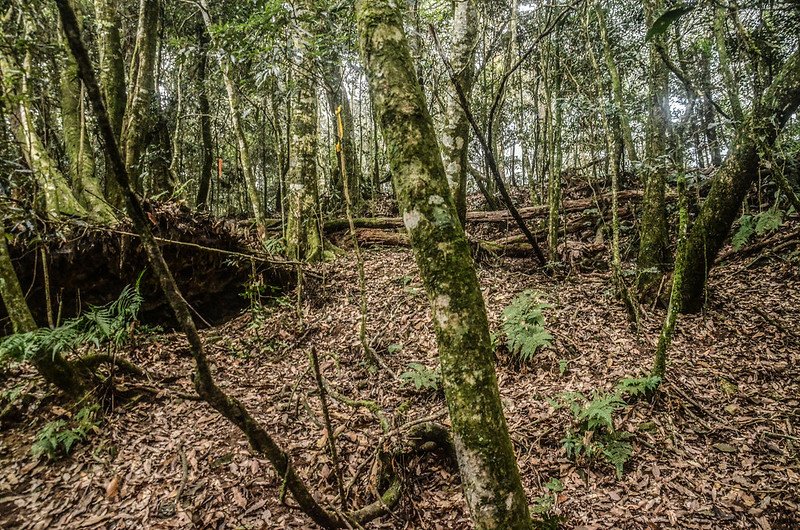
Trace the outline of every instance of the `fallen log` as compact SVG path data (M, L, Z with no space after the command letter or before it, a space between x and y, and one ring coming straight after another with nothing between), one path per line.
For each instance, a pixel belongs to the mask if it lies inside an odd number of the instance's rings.
M611 194L605 194L595 198L587 198L563 201L561 211L562 215L567 214L581 212L594 209L597 205L604 206L610 205ZM515 221L508 210L497 210L495 211L473 211L467 213L467 223L509 223ZM392 229L405 227L400 217L387 217L385 218L357 218L353 220L356 228L371 229ZM539 205L517 209L523 219L530 219L547 217L550 207L546 205ZM347 219L337 219L324 222L324 229L326 233L332 233L347 230L349 226ZM618 194L619 201L627 201L631 202L640 200L643 194L642 190L626 190ZM668 200L674 197L668 196Z

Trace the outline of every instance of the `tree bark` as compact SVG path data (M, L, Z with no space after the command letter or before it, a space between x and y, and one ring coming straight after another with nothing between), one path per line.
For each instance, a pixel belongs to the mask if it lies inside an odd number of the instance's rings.
M247 194L259 233L262 237L265 232L264 211L262 206L260 193L257 188L256 179L251 162L249 143L242 122L238 89L234 82L231 61L225 51L220 49L219 63L223 78L230 108L233 128L236 136L239 150L239 156L244 176ZM200 0L201 11L207 31L211 35L212 21L207 0Z
M469 248L451 196L434 129L414 68L397 3L389 0L357 0L356 10L361 50L372 98L385 139L399 205L432 308L445 390L464 491L476 527L480 529L529 529L532 525L499 394L485 308Z
M447 100L445 124L442 134L442 152L446 175L455 203L459 218L463 226L466 222L467 209L466 200L466 186L469 167L468 153L470 134L470 127L467 117L455 95ZM456 0L455 5L452 35L453 42L450 60L457 81L460 85L466 97L470 98L474 81L474 70L475 50L477 42L477 16L475 0Z
M711 189L689 234L686 245L685 269L683 273L680 306L681 312L696 312L702 308L708 274L729 233L731 227L738 215L742 202L758 173L762 154L773 146L780 132L800 104L800 50L795 50L779 71L771 84L754 106L738 129L731 152L714 178Z
M206 209L207 205L213 168L213 145L211 127L210 105L208 97L207 78L208 53L209 37L204 24L198 24L196 31L198 46L198 62L196 70L196 88L199 119L202 141L202 153L196 207L200 210Z
M32 61L30 51L26 51L21 68L13 64L9 57L0 50L0 76L5 103L10 111L9 116L13 132L35 181L42 200L42 209L48 217L56 217L63 215L70 215L87 218L88 213L74 195L65 178L39 136L34 125L31 104L32 98L29 81L31 75Z
M642 210L639 251L637 258L637 288L640 294L651 292L651 287L659 282L669 262L668 249L668 235L665 199L668 152L667 132L669 125L669 84L668 71L657 50L655 43L651 43L649 51L648 79L649 107L645 135L645 158L642 177L645 189ZM652 22L661 5L661 0L649 0L646 6L648 22Z
M87 133L84 105L83 88L77 73L77 66L69 51L62 34L60 38L66 53L60 78L61 112L63 133L66 151L69 161L69 174L74 192L88 211L90 217L100 222L111 223L116 222L116 216L106 200L96 173L96 168L94 152L90 137Z
M317 179L317 106L316 91L313 77L314 65L314 54L313 45L309 40L309 35L313 35L313 25L312 18L315 14L314 0L300 0L295 7L295 13L298 20L299 30L293 35L295 84L293 98L291 143L292 149L287 177L287 199L288 205L286 246L288 256L298 260L316 261L321 259L323 247L318 217L319 213Z

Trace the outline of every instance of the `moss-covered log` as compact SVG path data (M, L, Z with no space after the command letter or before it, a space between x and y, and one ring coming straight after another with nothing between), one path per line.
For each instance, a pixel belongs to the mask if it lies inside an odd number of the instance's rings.
M527 504L500 400L484 304L469 248L450 193L432 121L412 61L398 3L390 0L358 0L356 10L361 50L373 102L385 140L399 205L432 308L445 390L452 425L453 437L466 498L476 527L482 529L515 529L532 527Z

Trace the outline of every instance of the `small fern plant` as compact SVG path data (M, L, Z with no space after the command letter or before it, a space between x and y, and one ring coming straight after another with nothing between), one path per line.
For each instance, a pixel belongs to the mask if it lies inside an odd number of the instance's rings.
M99 431L99 424L96 418L99 408L98 404L81 408L70 421L61 419L47 423L37 434L36 439L32 447L32 452L35 457L46 456L48 460L54 460L60 457L69 455L76 444L87 439L91 434Z
M556 409L568 407L573 417L573 426L567 429L566 435L562 440L562 445L568 458L574 459L601 460L614 467L618 478L622 476L624 465L632 456L632 446L629 441L632 435L628 432L615 429L613 420L615 412L625 407L627 403L616 393L595 393L591 400L579 392L563 393L557 400L549 400Z
M553 336L545 330L544 310L553 306L541 302L535 292L526 290L515 298L504 310L502 315L503 319L502 329L508 350L521 363L526 363L530 361L538 350L550 346Z
M43 352L47 352L53 356L70 352L84 345L92 345L98 348L105 343L118 347L128 340L130 333L130 325L136 318L143 300L139 291L139 282L134 286L126 286L116 300L104 306L92 306L80 316L69 320L57 328L41 328L30 332L12 335L0 340L0 364L11 361L25 361Z
M662 379L658 376L647 376L636 378L625 378L620 381L615 388L615 394L621 397L627 396L628 400L634 400L652 395L658 388Z
M436 391L440 388L441 382L441 374L438 366L434 371L424 365L417 363L409 363L406 371L399 376L404 383L409 383L413 384L416 390L425 391L423 390Z

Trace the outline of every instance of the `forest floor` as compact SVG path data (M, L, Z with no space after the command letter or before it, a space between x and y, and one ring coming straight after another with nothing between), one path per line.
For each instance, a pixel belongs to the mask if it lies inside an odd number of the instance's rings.
M706 313L680 318L665 382L655 400L641 401L623 410L615 426L632 434L634 452L620 480L611 466L567 460L561 441L572 422L569 410L555 410L549 399L568 391L610 390L621 378L648 373L664 310L648 309L639 335L630 329L623 305L614 298L610 273L572 274L555 280L542 275L531 260L500 259L481 262L479 274L493 330L499 329L502 311L521 290L532 289L554 307L545 311L546 328L554 337L553 345L520 368L499 352L497 366L503 402L530 502L549 494L545 484L556 477L563 485L550 512L563 517L565 528L800 528L800 271L796 252L728 260L713 271ZM142 334L122 353L146 369L159 394L119 405L107 416L101 429L66 458L52 463L32 458L30 447L43 424L66 414L27 368L18 367L1 382L4 390L26 381L37 398L21 423L5 428L0 445L0 528L311 528L308 518L282 504L277 495L282 482L265 459L250 451L244 436L205 404L180 396L191 393L192 364L182 337L173 333ZM243 401L287 449L312 488L328 503L335 504L334 476L321 425L319 400L308 359L312 346L321 355L324 375L341 395L378 402L395 426L424 416L447 422L443 394L401 383L385 369L371 370L362 362L358 337L359 299L356 266L351 254L318 269L325 279L307 284L302 327L292 298L278 298L257 311L249 311L222 326L202 331L220 386ZM404 373L411 362L435 368L437 358L428 305L411 253L404 249L372 249L365 251L369 311L368 334L392 372ZM442 454L433 453L405 463L406 495L394 513L371 526L375 528L455 529L471 527L454 466ZM372 413L331 400L330 406L346 483L357 477L350 497L357 507L372 499L369 463L382 432Z

